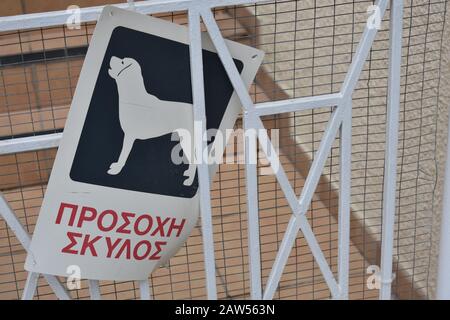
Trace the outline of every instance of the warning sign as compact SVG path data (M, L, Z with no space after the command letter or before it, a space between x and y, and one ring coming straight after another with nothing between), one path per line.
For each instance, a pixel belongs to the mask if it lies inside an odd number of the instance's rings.
M29 271L65 276L68 266L79 265L82 278L105 280L141 280L176 253L196 224L199 212L198 189L196 166L192 159L194 142L183 138L183 131L193 134L194 129L188 31L186 27L136 13L106 6L98 22L85 59L31 244L25 267ZM202 37L207 128L224 131L233 127L241 106L212 43L206 34ZM249 87L263 58L263 52L228 40L227 45L244 81ZM185 161L173 161L174 149Z

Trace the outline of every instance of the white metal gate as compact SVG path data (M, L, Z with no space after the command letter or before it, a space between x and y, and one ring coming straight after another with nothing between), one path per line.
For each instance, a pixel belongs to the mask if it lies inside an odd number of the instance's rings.
M254 103L240 77L211 10L216 7L264 2L256 0L152 0L119 5L123 8L129 8L145 14L180 11L188 11L193 94L195 119L202 122L205 131L205 114L200 27L202 19L243 107L243 122L245 130L265 128L260 117L332 106L333 110L301 194L297 195L291 186L285 171L278 158L272 159L275 149L272 145L261 143L261 147L268 158L292 213L267 283L261 283L261 267L258 198L257 165L249 160L256 158L257 140L267 141L268 137L264 130L256 132L260 135L246 134L245 171L247 198L249 261L251 292L251 299L272 299L277 288L292 247L300 230L304 236L334 299L347 299L349 282L349 255L352 124L352 95L367 57L377 34L378 29L367 24L339 93L291 99L273 102ZM389 75L386 138L385 146L386 150L383 198L383 213L380 299L391 299L393 241L396 193L397 144L399 127L400 84L402 45L403 0L378 0L375 4L382 18L390 4L390 34ZM340 157L338 267L337 280L334 276L305 215L309 207L331 148L338 132L340 132ZM211 210L210 180L207 163L198 166L200 192L203 247L208 299L217 299L214 243ZM0 20L0 32L65 24L69 13L57 12L8 17ZM0 154L5 154L46 149L57 146L60 138L59 133L34 137L18 138L0 143ZM0 212L26 249L29 243L29 236L2 197ZM70 298L62 285L54 276L44 276L60 299ZM33 297L37 282L38 274L29 274L23 298L28 299ZM102 8L82 9L82 22L95 21ZM101 298L97 281L89 281L91 298ZM150 298L151 294L148 282L141 282L142 298ZM206 148L206 142L198 136L197 153Z

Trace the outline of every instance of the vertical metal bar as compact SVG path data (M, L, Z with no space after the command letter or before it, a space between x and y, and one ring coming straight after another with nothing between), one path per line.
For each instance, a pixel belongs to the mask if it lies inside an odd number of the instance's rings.
M22 294L22 300L32 300L34 296L36 290L39 277L39 273L31 272L29 272L27 278L23 293Z
M193 99L193 106L194 120L196 124L201 124L201 130L200 134L194 133L196 159L200 162L197 166L199 184L200 204L202 227L202 235L205 264L206 280L208 299L213 300L217 299L217 294L215 270L214 243L212 222L211 209L210 186L209 170L207 162L203 158L203 150L207 149L206 140L202 138L206 130L206 121L203 72L202 50L200 20L200 16L197 8L191 7L188 12L189 24L190 52L191 76Z
M101 300L101 296L99 282L98 280L89 280L89 291L91 300Z
M391 0L390 25L389 81L388 86L387 121L387 132L385 152L385 171L383 197L382 247L381 258L381 285L379 298L384 300L391 299L392 268L393 252L394 230L396 206L397 156L398 137L400 98L400 84L402 44L403 1Z
M443 197L443 205L441 219L441 233L439 247L439 254L438 269L436 298L440 300L450 300L450 117L449 117L446 164L445 175L445 181Z
M345 108L346 108L343 121L340 130L340 175L339 210L339 219L338 223L339 227L338 250L338 280L340 292L339 299L348 299L349 271L349 255L350 233L351 178L351 166L352 156L351 152L352 146L352 102L350 97L345 104Z
M151 286L149 280L142 280L144 281L139 281L140 295L141 300L151 300L152 296L151 290Z
M245 164L247 203L248 231L248 242L251 298L257 300L262 299L261 274L260 250L259 231L258 194L257 169L257 160L256 153L257 145L255 127L255 115L250 112L254 107L251 99L239 73L236 68L217 24L210 9L204 9L201 14L207 29L229 78L244 108L245 155Z
M245 110L243 122L245 137L245 165L246 181L247 203L248 231L248 250L249 258L250 280L251 298L255 300L259 300L262 298L261 275L260 249L259 228L258 195L257 166L257 135L253 115L246 111ZM263 143L267 143L267 141L263 141Z

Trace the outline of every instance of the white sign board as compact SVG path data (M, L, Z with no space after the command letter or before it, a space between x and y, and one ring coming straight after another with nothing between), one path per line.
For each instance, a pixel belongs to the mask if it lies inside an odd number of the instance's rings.
M185 155L192 154L191 144L175 137L180 129L193 133L192 99L188 31L186 27L133 12L106 6L98 22L87 53L73 100L26 261L25 270L41 273L66 276L68 267L74 265L79 266L82 278L104 280L143 280L157 267L165 263L183 244L197 222L199 211L198 187L196 166L188 162L174 163L172 155L174 149ZM203 34L203 51L207 127L224 131L233 127L241 107L218 56L208 36ZM246 84L250 86L263 57L263 52L238 43L227 41L227 45Z

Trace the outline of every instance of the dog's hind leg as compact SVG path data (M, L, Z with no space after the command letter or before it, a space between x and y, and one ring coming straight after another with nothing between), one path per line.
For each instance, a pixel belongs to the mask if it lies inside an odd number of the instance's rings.
M186 178L183 183L185 186L189 186L192 185L193 182L195 177L196 169L196 165L194 164L189 164L189 165L188 169L184 171L184 175Z
M181 148L183 149L184 155L184 156L188 158L189 166L187 170L185 170L183 174L186 178L183 183L183 185L188 186L192 185L193 182L195 177L196 170L196 166L194 163L195 156L194 153L194 141L191 141L191 135L189 134L183 134L187 131L186 130L182 132L177 132L179 136Z
M110 169L106 172L111 175L115 175L119 174L126 163L127 160L133 146L135 139L125 135L121 152L118 161L111 164Z

